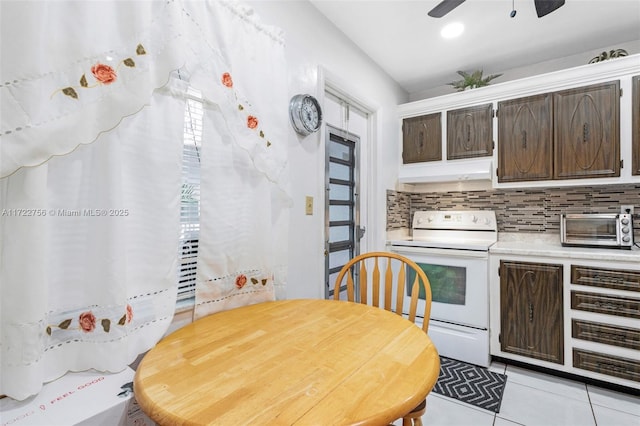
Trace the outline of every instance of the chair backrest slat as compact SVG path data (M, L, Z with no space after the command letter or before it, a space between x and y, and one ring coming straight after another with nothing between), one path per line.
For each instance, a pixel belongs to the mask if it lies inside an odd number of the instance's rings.
M366 265L363 261L360 264L360 303L366 304L367 302L368 279ZM354 299L348 299L354 301Z
M368 304L370 302L373 306L380 307L380 291L383 291L384 304L383 308L392 312L392 295L395 289L396 302L394 311L401 316L404 308L407 279L411 270L415 277L412 284L408 313L410 321L415 322L417 316L423 316L422 329L427 333L429 321L432 299L431 287L426 273L413 261L399 254L387 252L372 252L359 255L350 260L341 270L338 275L334 287L334 299L339 300L341 285L346 275L347 285L347 297L349 301L356 301L354 297L354 284L351 270L357 270L359 264L360 303ZM385 273L384 286L381 288L379 258L387 258ZM392 262L400 264L394 290L394 275ZM367 261L373 262L372 278L370 284L368 278ZM423 312L417 312L420 296L424 297L425 302ZM371 287L372 301L367 299L369 283Z
M384 301L384 309L390 311L392 310L391 306L391 302L393 289L393 274L391 262L391 258L387 258L387 263L385 276Z
M404 264L401 264L396 285L398 289L396 296L396 312L402 313L404 304L404 295L406 278L405 277L405 273L406 269Z
M374 265L372 280L372 303L374 307L379 307L380 283L380 272L378 262L378 258L375 258ZM365 301L361 301L361 303L368 303ZM365 264L365 261L360 263Z
M348 300L354 300L354 284L353 277L351 273L351 271L347 271L347 294Z

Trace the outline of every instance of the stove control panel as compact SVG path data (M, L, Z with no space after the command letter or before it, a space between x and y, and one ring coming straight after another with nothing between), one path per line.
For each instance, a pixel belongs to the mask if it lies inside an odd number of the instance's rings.
M413 229L440 229L463 230L478 230L497 231L497 225L495 211L483 210L481 211L419 211L415 212L413 222Z

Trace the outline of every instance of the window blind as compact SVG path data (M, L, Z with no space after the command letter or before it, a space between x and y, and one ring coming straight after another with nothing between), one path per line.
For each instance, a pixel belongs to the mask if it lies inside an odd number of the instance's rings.
M179 264L178 273L178 301L194 296L195 292L196 272L200 225L200 157L202 137L203 106L201 100L201 92L189 87L185 111L184 141L182 169L181 212L180 218L181 226L180 244L178 251Z

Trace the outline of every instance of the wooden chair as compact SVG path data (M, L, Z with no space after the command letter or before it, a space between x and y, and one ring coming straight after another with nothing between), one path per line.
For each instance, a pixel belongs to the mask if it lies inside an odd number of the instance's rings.
M387 252L370 252L354 257L342 268L337 277L334 287L334 300L340 300L340 294L346 277L347 300L375 306L402 315L405 301L407 274L410 269L415 271L415 279L412 284L410 302L408 312L410 321L415 322L416 316L422 316L423 320L422 328L426 333L428 329L432 298L430 283L424 271L413 261L398 254ZM409 413L403 417L403 426L422 426L421 417L426 412L426 399ZM418 312L418 300L421 293L425 300L424 309ZM359 292L355 290L354 272L359 271ZM381 275L380 258L384 264L384 283L381 282ZM394 282L394 270L397 270L397 277ZM392 306L393 297L395 291L395 306Z

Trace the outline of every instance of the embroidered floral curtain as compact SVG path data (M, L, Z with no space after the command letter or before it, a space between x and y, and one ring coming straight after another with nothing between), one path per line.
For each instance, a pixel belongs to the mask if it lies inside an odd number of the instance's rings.
M175 308L183 118L187 83L170 78L174 70L181 69L192 78L188 83L202 92L205 111L201 199L201 252L199 260L197 303L214 312L217 299L240 301L238 305L272 298L285 283L287 176L285 137L286 92L282 41L278 31L261 25L248 9L230 1L170 1L156 2L0 2L1 38L0 85L1 128L0 138L0 393L20 400L38 392L42 384L67 372L93 368L104 371L119 371L159 340L169 325ZM239 46L232 40L245 30L253 31ZM240 59L245 51L258 56L246 61ZM255 298L247 290L254 286Z
M214 15L220 17L215 26L208 27L207 39L219 46L226 68L202 69L194 74L190 82L209 99L226 99L205 109L204 120L201 177L201 210L199 255L196 282L195 318L239 306L269 300L283 294L286 281L287 229L289 200L286 194L288 174L286 161L287 99L284 47L281 31L258 22L248 9L234 8L216 2L200 3L196 15ZM209 64L221 63L214 60Z

